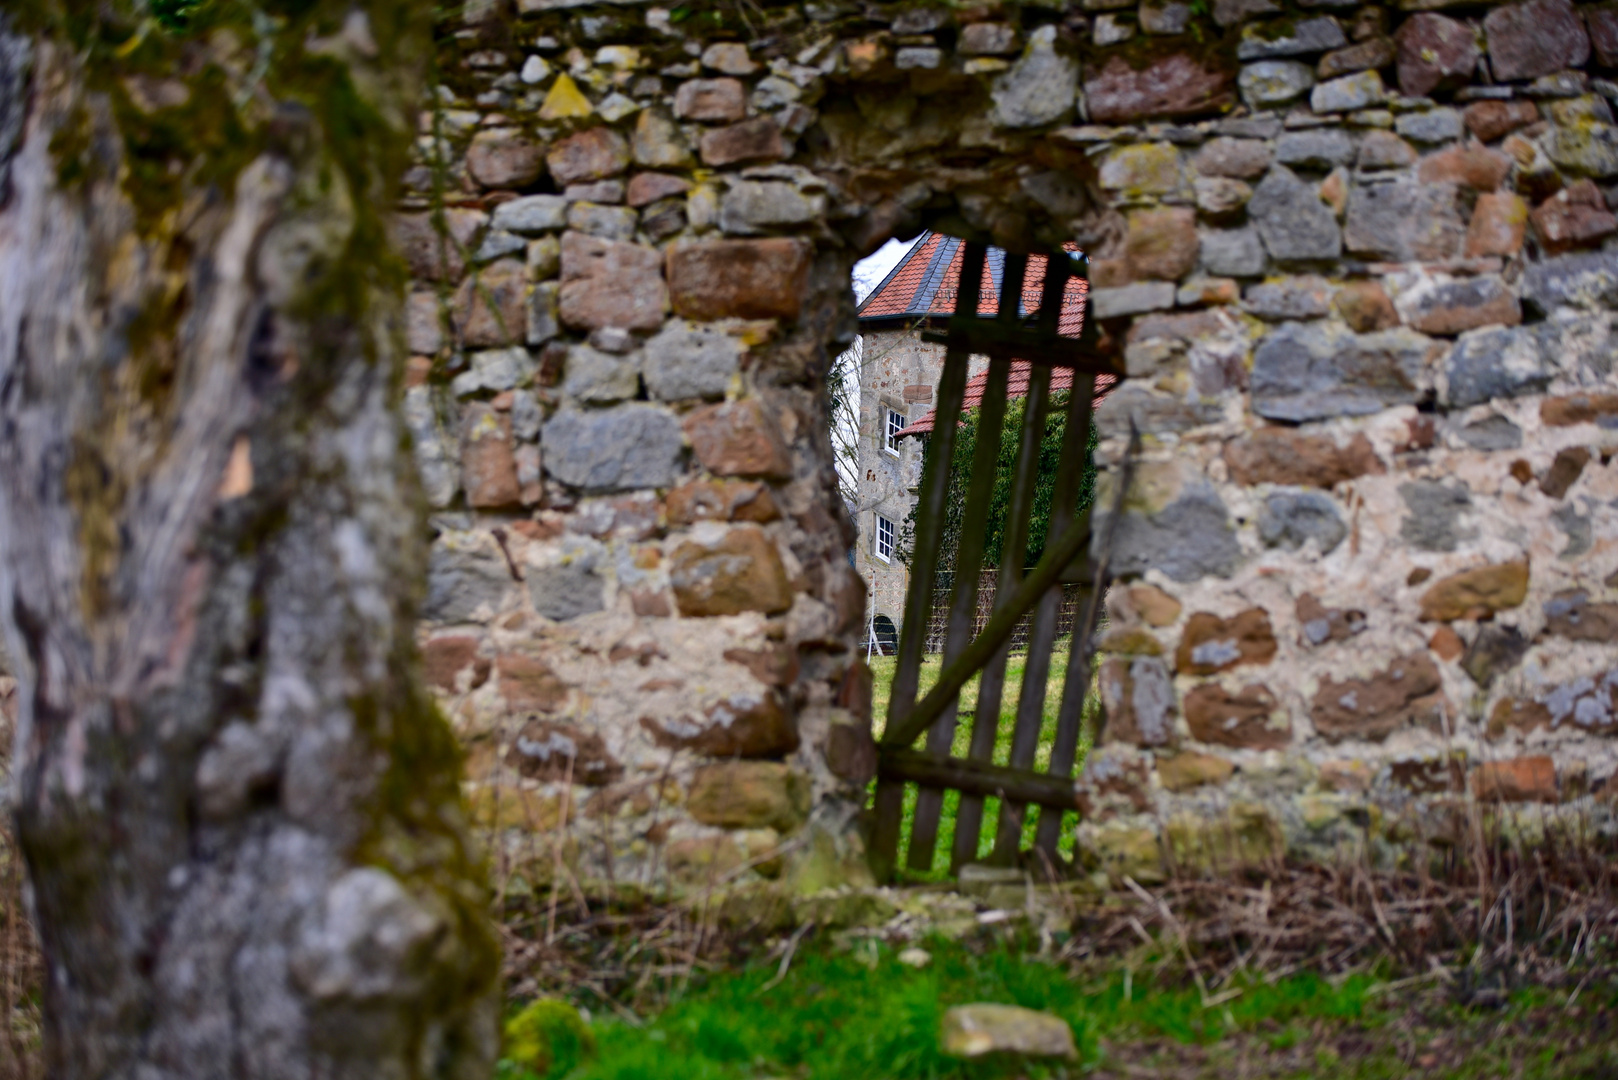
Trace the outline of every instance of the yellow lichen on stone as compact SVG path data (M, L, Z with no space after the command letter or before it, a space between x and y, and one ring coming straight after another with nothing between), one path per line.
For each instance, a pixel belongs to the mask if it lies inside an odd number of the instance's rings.
M568 74L562 73L556 80L541 106L539 116L542 120L553 121L568 119L578 119L590 116L593 111L591 104Z

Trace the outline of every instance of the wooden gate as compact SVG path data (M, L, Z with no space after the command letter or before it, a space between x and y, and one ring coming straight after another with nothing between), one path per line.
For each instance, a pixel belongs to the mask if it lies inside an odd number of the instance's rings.
M919 786L906 859L909 869L927 871L933 864L946 788L960 791L950 863L952 870L977 859L986 797L1001 800L991 864L1012 865L1019 861L1026 814L1038 807L1035 848L1054 867L1063 813L1077 808L1073 774L1084 700L1090 684L1091 644L1105 579L1105 555L1090 565L1090 512L1075 513L1086 464L1096 375L1124 376L1114 348L1101 348L1102 336L1086 312L1079 337L1062 336L1061 317L1071 278L1082 275L1082 257L1061 250L1046 257L1036 309L1023 299L1029 256L1005 253L998 302L991 318L980 314L987 248L971 242L964 249L953 312L946 331L923 336L947 346L937 408L921 484L910 578L885 731L879 745L879 768L874 807L873 860L882 877L892 876L900 846L906 785ZM974 635L984 536L982 525L962 529L954 565L940 678L918 701L921 660L935 589L953 452L965 394L969 356L990 358L966 498L964 521L982 523L991 499L1013 360L1032 364L993 614ZM1051 373L1054 366L1074 369L1043 557L1026 576L1020 568L1034 502L1040 442L1051 405ZM1092 584L1073 634L1048 772L1034 770L1064 582ZM1008 765L993 764L1011 632L1030 611L1033 616ZM966 758L951 757L961 689L974 675L981 675ZM1136 449L1133 439L1111 521L1117 522Z

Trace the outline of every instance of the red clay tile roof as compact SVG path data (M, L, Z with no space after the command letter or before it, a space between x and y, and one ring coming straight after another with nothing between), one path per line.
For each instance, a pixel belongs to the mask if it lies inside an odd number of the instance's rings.
M956 285L965 248L964 241L936 233L926 233L857 309L861 322L886 321L917 321L953 314L956 298ZM1000 282L1004 269L1005 251L991 246L987 253L978 309L980 315L991 316L997 314ZM1068 279L1058 333L1077 338L1082 327L1083 299L1088 284L1083 278ZM1022 310L1031 312L1039 307L1046 260L1044 255L1029 255L1022 287ZM1070 252L1079 250L1075 243L1065 246Z
M857 309L860 322L919 321L953 314L957 294L956 286L965 249L964 241L936 233L926 233ZM1078 337L1082 327L1087 280L1072 277L1067 282L1058 333L1066 337ZM994 316L998 310L999 285L1004 269L1005 251L991 246L987 254L978 310L981 316ZM1022 310L1036 310L1041 300L1046 255L1029 256L1022 286ZM1007 392L1012 399L1028 394L1031 365L1024 361L1013 361ZM987 384L987 371L968 381L963 409L980 407ZM896 437L926 434L933 430L935 413L931 411L898 433ZM1074 371L1063 368L1053 369L1052 391L1072 389ZM1108 374L1097 378L1095 398L1098 402L1117 380ZM1067 244L1067 251L1078 251L1077 244Z
M1032 365L1026 361L1012 361L1008 382L1008 398L1015 399L1028 394ZM963 402L963 411L974 409L981 405L987 386L989 374L986 370L968 381ZM895 438L927 434L934 429L936 410L931 410L916 421L895 434ZM1052 369L1051 391L1071 390L1074 379L1074 369L1057 367ZM1118 380L1110 374L1097 375L1094 401L1099 402Z

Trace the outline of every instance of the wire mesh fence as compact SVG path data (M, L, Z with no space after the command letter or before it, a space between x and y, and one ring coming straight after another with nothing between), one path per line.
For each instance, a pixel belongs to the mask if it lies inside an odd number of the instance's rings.
M923 650L929 656L943 651L953 596L955 573L950 571L939 571L933 595ZM999 573L998 568L986 568L980 572L971 632L975 636L981 632L994 611ZM1076 622L1082 617L1087 595L1083 585L1074 583L1062 585L1063 594L1057 620L1056 641L1069 637ZM865 636L858 648L863 655L894 655L897 645L897 630L885 616L867 621ZM1032 611L1018 622L1009 642L1009 651L1014 654L1025 652L1034 615Z

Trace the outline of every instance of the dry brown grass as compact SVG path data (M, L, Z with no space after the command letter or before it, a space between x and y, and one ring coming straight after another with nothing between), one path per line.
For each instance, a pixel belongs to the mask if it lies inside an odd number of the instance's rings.
M1605 976L1618 955L1618 841L1588 833L1569 838L1552 833L1531 846L1493 835L1475 818L1469 849L1409 869L1379 870L1363 865L1282 864L1248 867L1218 876L1181 875L1151 890L1129 881L1130 891L1075 916L1075 935L1064 951L1077 966L1144 960L1166 974L1176 970L1214 994L1240 974L1273 980L1303 969L1331 976L1374 967L1407 984L1429 980L1450 983L1460 1000L1485 1004L1519 985L1569 986Z

